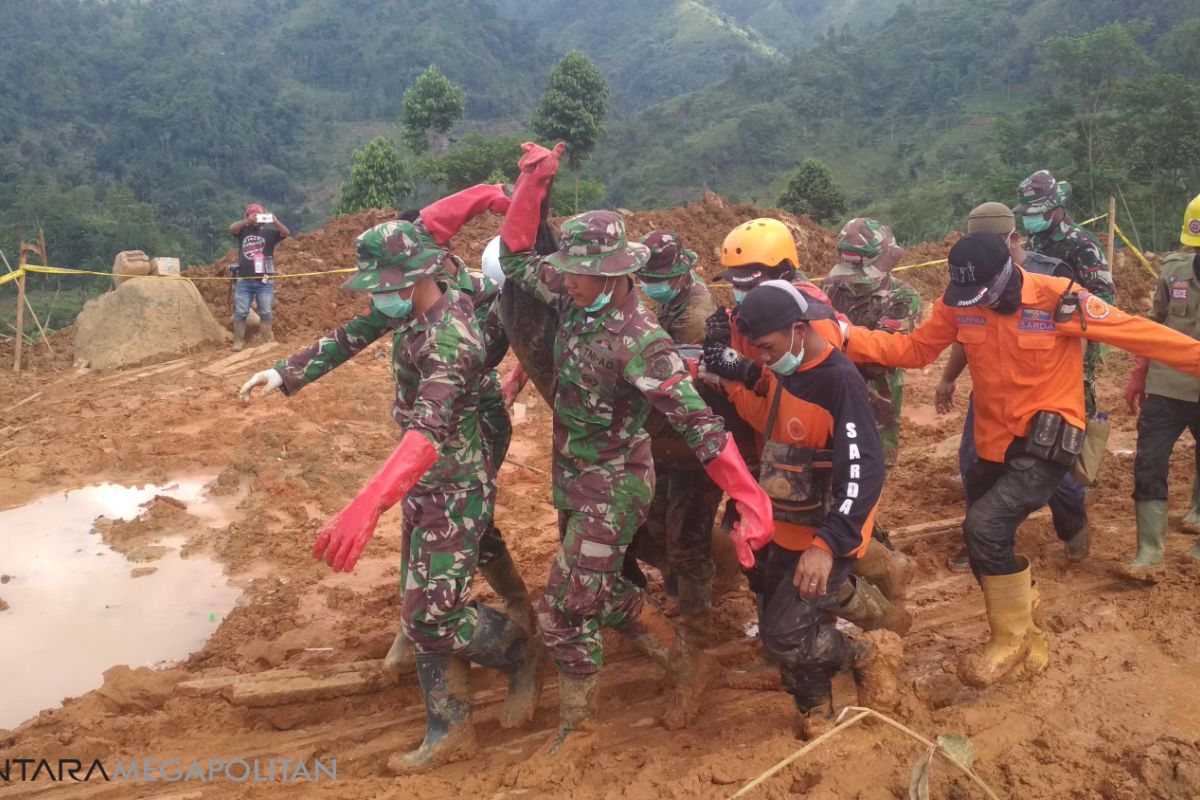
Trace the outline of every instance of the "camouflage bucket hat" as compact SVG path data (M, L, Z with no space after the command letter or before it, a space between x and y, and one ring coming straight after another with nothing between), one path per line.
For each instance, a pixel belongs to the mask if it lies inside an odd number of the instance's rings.
M1071 194L1071 185L1064 181L1057 181L1049 170L1040 170L1027 177L1018 187L1018 204L1013 210L1016 215L1030 215L1043 214L1055 208L1063 206Z
M657 281L673 279L689 272L696 264L697 256L695 252L683 248L681 239L677 233L666 231L653 231L641 239L641 244L649 249L649 259L645 266L637 272L637 276L645 280Z
M562 224L560 249L544 259L553 267L563 272L586 275L611 276L635 273L648 262L650 251L641 243L628 243L624 221L621 215L612 211L590 211L571 217Z
M878 256L884 249L888 234L890 230L876 220L865 218L857 218L849 221L842 229L837 238L836 246L839 253L851 253L859 255L868 261Z
M402 290L411 287L424 277L433 276L441 272L443 260L447 253L421 234L412 222L390 221L372 227L358 236L355 241L356 265L358 272L343 284L343 288L373 292Z

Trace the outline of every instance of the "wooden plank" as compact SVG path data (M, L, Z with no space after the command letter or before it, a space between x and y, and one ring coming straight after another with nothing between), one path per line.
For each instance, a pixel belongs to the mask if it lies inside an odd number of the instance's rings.
M346 672L323 678L303 676L279 680L252 682L231 686L221 692L222 696L234 705L258 708L298 703L305 703L373 692L383 689L386 683L382 675L360 672Z
M891 529L888 533L896 544L905 544L934 537L948 530L961 526L965 517L958 517L948 518ZM1050 516L1049 509L1044 508L1029 515L1025 521L1042 519Z
M306 676L304 671L296 669L277 669L257 673L237 674L196 679L182 682L176 685L175 692L181 695L195 697L220 694L226 688L241 684L260 682L266 682Z
M261 355L278 346L278 342L271 342L250 348L215 361L204 367L201 371L207 374L219 377L221 372L232 365L249 361Z

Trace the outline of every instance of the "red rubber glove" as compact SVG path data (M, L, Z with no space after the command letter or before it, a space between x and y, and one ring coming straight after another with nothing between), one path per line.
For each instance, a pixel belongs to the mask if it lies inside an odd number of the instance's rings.
M511 408L517 397L526 385L528 381L528 377L523 367L519 363L501 380L501 386L502 396L506 407Z
M754 568L753 551L761 549L770 542L774 531L773 511L770 499L748 470L731 435L720 455L705 464L706 473L736 502L741 519L734 527L733 538L738 551L739 562L747 569Z
M479 184L443 198L421 209L420 217L426 228L434 237L438 244L444 245L470 220L486 211L502 215L509 209L510 199L505 193L503 185Z
M367 483L347 506L321 528L313 548L313 558L326 560L336 572L352 571L361 553L372 536L382 513L398 503L437 460L437 451L427 437L415 431L408 431L383 466Z
M1138 414L1146 396L1145 390L1149 365L1149 360L1142 357L1135 357L1135 366L1131 374L1125 390L1125 398L1129 411L1133 414Z
M524 152L518 164L521 174L516 181L510 205L500 229L501 240L511 253L529 250L534 246L541 217L541 206L558 166L558 159L565 150L565 144L560 142L551 150L529 142L522 145Z

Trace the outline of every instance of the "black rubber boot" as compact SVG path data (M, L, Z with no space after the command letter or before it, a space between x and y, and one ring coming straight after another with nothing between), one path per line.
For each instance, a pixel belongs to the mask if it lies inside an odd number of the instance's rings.
M504 603L509 616L515 620L528 632L532 633L534 629L533 620L533 611L527 587L517 570L507 547L501 554L485 564L480 565L479 571L488 583Z
M912 624L911 614L899 604L892 603L870 582L856 575L849 575L839 594L838 616L866 631L885 629L890 630L902 636L908 632Z
M475 733L471 721L470 665L465 659L451 654L433 652L418 652L415 657L416 668L426 707L426 731L423 743L417 750L406 754L397 754L388 760L387 767L391 773L401 775L422 773L443 765L471 758L477 751Z
M557 755L571 739L592 739L592 728L596 715L599 677L598 673L582 676L572 676L560 672L559 679L560 707L560 721L554 740L550 743L549 752L551 756ZM589 741L589 745L594 746L594 741Z
M529 634L516 620L489 607L478 606L479 620L471 640L459 655L483 666L499 670L508 677L509 690L500 719L501 727L510 728L519 726L531 720L535 714L543 683L541 666L545 651L539 640Z

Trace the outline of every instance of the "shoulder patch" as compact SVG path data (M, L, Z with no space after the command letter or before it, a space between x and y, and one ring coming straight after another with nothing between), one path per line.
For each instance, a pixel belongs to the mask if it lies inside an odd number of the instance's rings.
M1174 279L1171 285L1171 295L1173 299L1187 301L1189 294L1189 287L1190 281L1187 279Z
M677 371L674 359L667 353L663 353L653 357L647 361L647 376L655 380L664 381Z
M1094 294L1089 294L1084 306L1084 310L1087 316L1093 319L1099 320L1107 318L1113 309L1104 300Z

